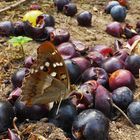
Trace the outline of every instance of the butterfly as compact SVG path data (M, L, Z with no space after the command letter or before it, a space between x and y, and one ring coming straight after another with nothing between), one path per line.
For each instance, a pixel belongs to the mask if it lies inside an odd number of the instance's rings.
M70 84L69 75L63 59L59 53L54 45L50 42L46 41L38 47L37 52L37 60L30 70L30 74L26 77L25 78L22 88L22 96L21 101L23 101L27 104L25 105L40 104L46 104L51 102L58 101L62 98L65 98L69 92L70 90Z

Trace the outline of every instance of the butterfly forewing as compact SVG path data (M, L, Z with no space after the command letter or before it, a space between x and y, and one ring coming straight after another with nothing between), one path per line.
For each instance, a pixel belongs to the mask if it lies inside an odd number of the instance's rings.
M69 92L70 88L69 76L65 65L63 60L61 56L55 47L50 42L46 42L39 46L39 47L37 51L38 55L37 58L37 62L31 69L31 74L25 78L22 89L23 96L21 100L26 102L27 105L38 104L46 104L50 102L60 100L60 98L64 98L68 92Z
M50 75L56 78L57 79L58 79L65 83L69 90L70 87L68 71L67 70L63 59L60 54L52 43L48 42L43 43L41 46L40 45L37 51L38 55L37 60L37 65L38 69L44 67L44 71L45 71Z

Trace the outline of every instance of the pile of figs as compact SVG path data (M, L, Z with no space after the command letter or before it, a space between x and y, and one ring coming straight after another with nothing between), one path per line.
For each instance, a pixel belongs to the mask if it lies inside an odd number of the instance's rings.
M78 40L72 40L71 35L67 29L55 28L55 20L52 15L41 13L39 5L32 5L29 12L24 16L23 21L14 22L8 21L0 22L0 36L27 36L32 38L37 41L43 41L47 40L53 43L63 58L70 77L70 83L76 87L68 96L65 100L62 100L61 104L55 102L51 109L50 109L48 105L38 105L26 106L25 103L20 101L22 83L24 79L28 74L31 67L35 62L35 59L31 56L27 57L24 62L24 67L16 71L11 77L12 89L7 101L0 101L0 133L7 131L10 140L20 140L20 138L8 128L13 128L12 121L16 116L19 123L24 123L26 119L36 121L46 117L48 118L48 122L64 130L66 136L74 140L107 140L109 133L109 119L111 120L118 116L118 111L120 111L127 115L130 123L133 124L140 124L140 101L137 101L134 97L135 90L137 87L135 79L139 77L140 61L140 57L138 49L140 37L140 21L138 21L135 28L127 24L124 27L120 22L124 21L126 16L127 5L121 1L110 1L105 9L105 13L110 13L115 21L107 26L106 32L116 37L121 37L125 34L126 42L120 42L117 38L115 41L113 46L111 47L105 44L100 44L93 46L89 46ZM77 6L69 0L54 0L54 4L58 12L62 12L67 16L74 16L77 12ZM79 26L91 26L92 22L92 15L89 11L84 11L77 15L77 21Z

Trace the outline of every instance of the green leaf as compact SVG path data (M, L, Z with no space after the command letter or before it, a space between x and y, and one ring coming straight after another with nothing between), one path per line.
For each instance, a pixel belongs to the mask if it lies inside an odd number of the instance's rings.
M28 37L19 36L17 37L11 37L11 38L8 42L12 44L14 47L24 45L24 44L30 42L28 41L32 41L32 39Z

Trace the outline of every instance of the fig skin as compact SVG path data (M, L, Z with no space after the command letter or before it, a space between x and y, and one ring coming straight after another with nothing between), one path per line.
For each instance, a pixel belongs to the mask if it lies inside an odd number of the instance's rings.
M54 5L57 9L58 13L59 12L63 11L64 6L70 3L70 0L52 0L54 1Z
M54 124L58 127L59 127L65 131L66 132L70 132L71 130L72 124L74 120L77 115L77 111L75 105L73 105L69 99L65 99L67 100L63 100L61 103L59 109L58 107L59 103L54 105L49 114L49 122ZM58 109L58 114L57 112Z
M13 118L15 117L15 113L12 105L7 101L0 101L0 133L5 131L12 126Z
M112 96L113 102L119 107L123 110L126 110L128 106L133 100L133 92L127 87L123 86L123 87L118 88L114 90L113 89Z
M65 5L63 9L64 13L66 16L70 16L73 17L77 12L77 8L75 4L73 3L68 3L70 4Z
M0 22L0 35L3 36L9 36L14 35L14 26L12 22L10 21L3 21L5 22Z
M134 124L140 124L140 102L138 101L134 101L136 102L133 102L128 106L127 110L127 114L128 116Z
M75 139L80 140L104 140L108 139L109 126L109 122L107 118L105 117L103 113L97 110L93 109L89 109L82 111L75 119L72 126L72 133Z
M82 26L87 27L91 26L92 20L92 14L90 12L86 11L82 12L79 14L77 16L78 25Z
M109 78L109 86L111 90L113 90L120 87L125 86L126 86L132 90L134 90L136 88L136 84L135 79L133 75L130 71L124 69L120 69L112 73L110 77Z

